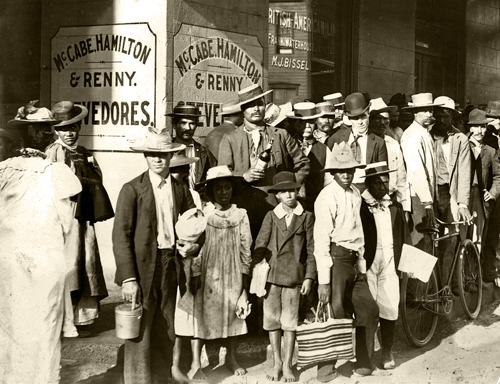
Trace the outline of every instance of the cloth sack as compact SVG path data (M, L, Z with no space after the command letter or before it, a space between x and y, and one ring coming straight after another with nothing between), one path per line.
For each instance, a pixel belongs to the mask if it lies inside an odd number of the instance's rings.
M354 358L353 329L353 319L334 319L331 315L331 308L329 304L325 307L320 302L318 305L315 319L313 323L306 323L297 327L296 336L298 344L298 353L297 368L302 369L323 362L341 359L346 360Z
M265 296L266 292L265 288L270 267L265 258L256 265L253 270L251 282L249 292L256 295L256 296L261 297Z

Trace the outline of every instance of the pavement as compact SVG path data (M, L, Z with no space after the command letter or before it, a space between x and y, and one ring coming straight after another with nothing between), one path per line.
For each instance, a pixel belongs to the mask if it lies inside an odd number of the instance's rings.
M351 377L353 362L340 360L337 366L341 375L333 383L486 383L500 383L500 290L490 283L483 288L483 309L478 319L471 321L464 318L459 300L455 300L452 312L448 315L440 318L436 334L431 342L426 347L419 349L411 347L406 339L399 321L396 330L394 353L397 365L396 370L380 372L390 376ZM86 338L62 338L62 357L61 384L123 384L123 341L115 336L114 309L120 299L119 289L115 288L110 291L110 296L101 302L100 316L93 325L88 326L91 336ZM271 358L268 337L264 332L239 337L238 356L239 362L248 371L247 375L238 377L233 375L224 365L224 348L216 342L207 345L208 366L204 368L208 383L248 384L267 383L266 374L270 367ZM316 367L301 371L295 371L295 376L299 383L319 383L316 379ZM190 361L189 347L187 344L183 349L188 350L183 359L186 363ZM376 365L380 365L380 352L376 352L374 361ZM184 365L185 372L190 367ZM170 381L164 380L158 382L167 383ZM198 384L203 381L191 381Z

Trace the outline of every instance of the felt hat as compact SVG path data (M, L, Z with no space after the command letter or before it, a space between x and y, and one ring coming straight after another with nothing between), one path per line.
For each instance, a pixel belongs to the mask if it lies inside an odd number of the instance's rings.
M487 117L487 113L484 111L479 109L475 109L469 113L469 120L464 124L471 125L485 125L491 122L493 119Z
M293 105L293 112L286 114L287 118L293 119L308 120L315 119L322 116L324 114L321 110L317 109L315 103L309 102L303 102Z
M500 118L500 100L496 101L489 101L487 106L486 109L486 116L489 117Z
M300 189L301 185L296 182L295 174L291 172L287 171L282 171L273 176L273 184L268 190L269 193L274 193L285 190Z
M345 100L345 111L346 109L345 115L349 117L354 117L359 116L366 112L370 108L370 103L366 99L362 93L356 92L358 93L353 93L347 96Z
M185 145L173 142L168 128L164 128L160 133L155 132L151 127L147 132L144 140L142 145L129 147L134 151L139 152L176 152L185 149L186 147Z
M221 113L219 114L223 116L227 115L230 115L242 112L240 104L238 99L232 99L222 104Z
M250 86L243 89L238 92L238 96L240 101L240 105L243 106L243 105L253 101L259 99L272 92L273 92L273 90L269 90L265 92L263 90L259 84L254 84Z
M323 100L327 101L328 102L334 106L340 106L345 104L344 102L342 93L338 92L335 93L323 96Z
M177 167L179 167L192 164L192 163L200 161L198 157L187 157L185 153L185 150L181 150L181 151L174 153L170 161L169 166L170 169Z
M335 116L335 110L334 105L327 101L325 101L316 104L316 108L317 110L321 110L325 116Z
M171 113L166 114L166 116L174 117L178 116L179 117L194 117L199 118L197 117L203 116L200 111L198 107L193 105L189 105L182 102L180 102L173 108L173 112Z
M365 171L365 175L364 175L366 178L375 176L379 175L388 174L392 172L396 171L396 169L390 170L388 166L386 161L382 161L382 162L373 163L366 166Z
M373 115L385 112L393 113L397 111L397 107L395 106L387 106L387 105L381 97L373 99L372 98L370 105L370 115Z
M434 104L439 105L440 108L442 108L450 110L457 114L461 114L461 112L456 109L456 104L453 99L452 99L447 96L439 96L434 100Z
M218 179L228 178L233 179L241 179L242 177L233 174L227 165L223 165L214 167L208 169L206 177L206 178L207 179L196 184L198 185L202 185Z
M77 105L70 101L60 101L55 104L52 109L52 113L57 120L63 120L58 124L54 125L54 129L72 124L82 120L88 115L88 110L85 106L81 105Z
M403 107L402 109L404 110L420 108L424 108L437 106L441 106L443 104L437 104L433 102L433 100L432 93L418 93L420 94L415 94L411 96L412 101L412 105L411 106Z
M364 168L366 167L366 165L358 163L355 159L351 149L347 142L342 142L338 144L336 142L333 147L330 155L327 159L327 163L322 171L327 171L341 169Z
M44 107L35 107L35 104L39 101L37 100L31 101L26 105L21 107L17 110L17 114L14 119L7 121L7 128L16 128L25 125L44 123L52 125L59 124L61 120L55 118L50 110Z

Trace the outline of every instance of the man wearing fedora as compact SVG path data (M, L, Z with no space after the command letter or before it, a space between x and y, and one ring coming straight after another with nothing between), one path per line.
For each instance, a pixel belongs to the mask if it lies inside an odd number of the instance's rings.
M447 96L439 96L434 101L435 105L433 115L436 121L430 132L433 142L436 164L436 185L435 214L441 220L447 222L460 221L464 220L471 224L472 218L468 208L470 201L471 176L470 171L471 167L470 148L467 137L459 130L452 125L453 115L460 113L455 110L455 102ZM439 242L438 254L442 256L438 259L442 265L443 279L448 275L454 255L455 245L458 237L453 238ZM455 228L451 227L449 232L454 232Z
M196 184L205 179L207 171L210 165L208 152L205 147L194 139L194 136L201 114L198 107L182 103L178 103L174 108L172 113L166 115L172 117L172 124L175 131L175 135L174 142L185 145L186 147L186 156L199 158L198 162L190 164L190 171L188 179L190 189L194 189Z
M169 373L160 370L170 367L172 356L172 346L175 340L174 319L177 286L183 294L186 290L186 278L179 258L197 254L204 237L200 237L197 243L178 243L175 232L175 224L179 215L195 206L188 188L169 175L169 164L173 153L185 149L185 145L173 142L166 129L159 133L149 131L142 146L130 147L134 151L143 153L149 169L124 185L120 192L116 207L116 215L112 232L113 250L117 267L115 282L122 287L122 295L125 300L131 301L133 308L142 303L142 314L140 333L136 339L125 340L124 380L126 384L151 383L153 377L157 380L162 376ZM185 380L185 376L172 366L172 375L175 380Z
M389 197L390 174L397 171L391 169L383 162L368 165L365 172L367 189L363 193L360 213L365 239L365 251L364 256L366 263L368 284L371 292L378 305L380 320L382 352L382 364L384 369L393 369L395 365L392 349L396 321L398 317L399 295L399 278L396 271L401 255L404 242L411 245L410 234L402 205Z
M315 123L317 124L319 120L325 113L313 103L309 102L302 102L294 105L293 112L287 114L287 118L293 122L296 134L294 137L305 155L307 156L310 162L310 170L305 187L306 195L304 208L312 213L314 209L314 203L317 196L323 187L325 182L325 173L322 171L325 165L327 154L327 146L316 140L313 135Z
M374 350L374 338L378 321L378 307L369 289L366 278L366 267L364 257L364 234L360 215L361 195L357 187L352 185L355 169L366 167L356 161L348 143L343 142L334 145L331 155L328 159L324 171L332 174L334 180L321 191L316 200L315 207L314 241L315 245L314 252L318 274L318 295L321 302L331 304L335 318L351 318L354 313L356 320L356 374L364 376L373 374L372 358ZM318 364L318 380L322 382L331 381L339 375L335 367L336 361Z
M222 104L222 109L220 114L223 120L221 124L210 132L206 137L205 143L209 156L210 166L213 167L217 165L220 142L224 134L232 131L243 124L243 114L238 99L233 99Z
M309 172L309 160L303 153L297 143L286 130L268 125L264 122L266 105L264 96L273 91L271 90L264 92L259 84L255 84L243 89L238 92L241 107L244 117L243 125L235 130L224 135L220 143L218 165L228 165L236 175L242 176L251 188L246 188L244 192L240 194L242 201L237 204L247 209L251 225L253 239L257 236L263 219L267 212L277 205L275 197L267 193L267 189L272 185L274 174L283 171L290 171L295 172L298 184L304 184ZM259 156L272 140L271 157L269 164L265 170L255 168ZM299 195L303 197L304 191Z
M413 112L414 120L410 126L404 131L401 141L402 150L407 169L407 179L410 190L412 213L412 220L415 225L422 223L427 226L434 227L436 224L433 205L435 198L435 173L436 161L433 140L429 132L433 119L433 109L434 105L431 92L412 95L412 106L404 107L401 110ZM426 236L414 229L411 234L413 245L421 249L426 249Z
M500 167L498 151L483 142L487 128L487 124L492 120L487 117L488 107L486 112L479 109L471 111L466 125L470 131L469 136L469 142L471 149L471 162L472 166L470 200L470 206L472 211L477 213L477 217L474 223L473 241L477 244L483 258L482 269L482 275L483 281L488 283L495 282L499 287L500 281L495 264L500 235L500 204L497 203L500 192Z
M388 135L388 123L391 113L398 110L396 106L387 106L382 98L371 99L369 127L369 132L375 134L383 139L386 145L388 158L388 167L392 172L388 174L389 180L389 196L402 205L405 212L407 212L408 218L411 211L411 202L404 161L400 145L394 138Z
M88 331L83 327L92 323L98 317L99 301L108 296L98 246L94 223L112 218L114 214L112 206L107 193L102 183L102 172L92 153L78 143L82 121L88 114L87 108L81 105L77 105L70 101L60 101L55 104L52 110L52 115L61 122L53 126L58 139L47 147L46 154L49 159L54 162L63 162L74 172L82 184L82 192L77 195L74 204L74 217L69 231L65 239L65 252L69 269L66 279L65 294L65 321L63 327L63 332L66 337L71 337L88 335ZM79 326L78 331L75 326Z
M375 162L388 161L387 150L384 140L373 133L368 133L369 121L369 111L370 103L362 93L354 93L347 96L345 100L345 114L352 125L351 128L343 124L338 131L331 136L325 143L332 150L334 143L347 142L350 146L356 160L361 164L367 165ZM361 169L356 169L353 182L362 192L364 189L364 171Z

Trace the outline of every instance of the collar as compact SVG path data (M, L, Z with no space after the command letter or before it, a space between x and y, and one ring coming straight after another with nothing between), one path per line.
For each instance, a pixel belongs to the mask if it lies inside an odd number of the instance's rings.
M366 190L362 193L363 200L364 199L368 206L369 212L374 213L378 211L388 211L388 207L392 204L392 201L388 195L386 194L382 199L378 200L373 197L369 192L370 191Z
M313 137L317 140L328 137L328 135L324 132L318 129L315 129L313 132Z
M273 210L273 211L280 220L288 214L285 210L282 203L279 203ZM300 202L297 202L297 206L295 207L291 213L297 216L303 215L302 214L304 210Z
M75 152L78 146L78 144L77 144L70 146L66 144L59 138L55 141L55 143L59 144L67 149L71 150L71 151Z
M243 126L243 128L246 133L251 134L252 134L253 131L255 131L255 128L254 130L248 129L244 121ZM262 126L259 126L256 130L260 132L264 132L266 127L266 125Z
M161 176L154 172L149 169L148 170L149 175L151 182L151 183L153 186L158 188L159 187L164 183L168 185L169 183L170 185L170 172L169 175L165 178L161 177Z
M482 143L478 142L476 139L471 136L469 138L470 143L477 147L481 147L482 145Z

